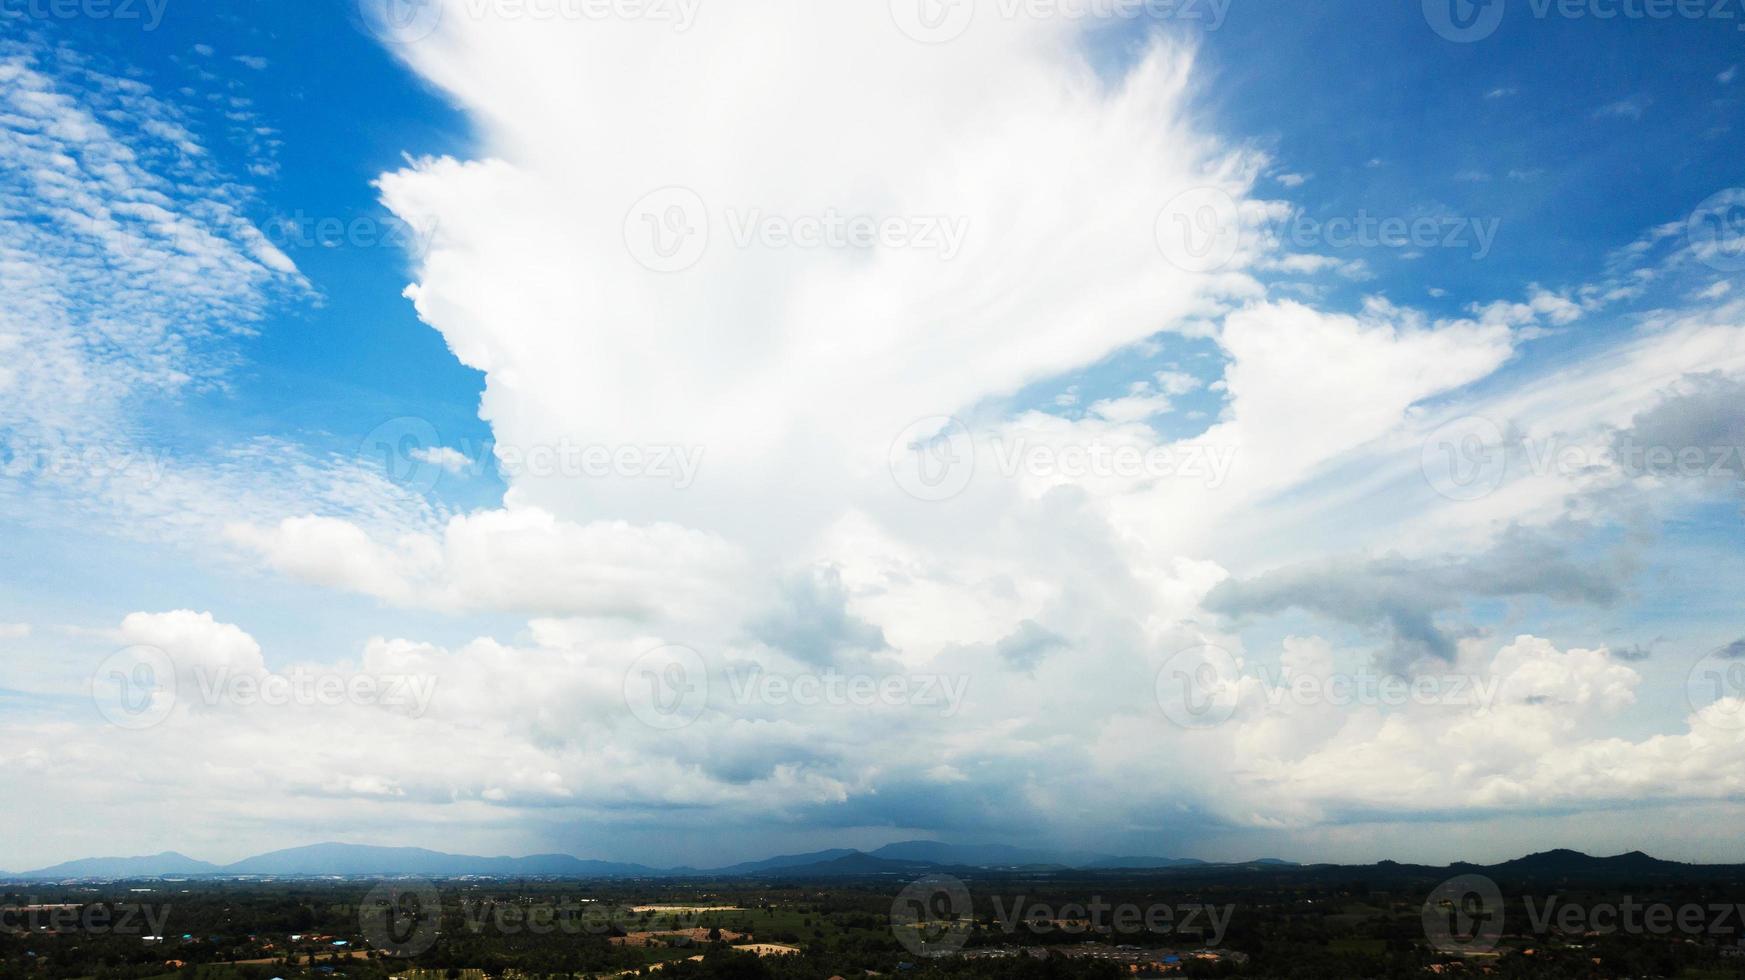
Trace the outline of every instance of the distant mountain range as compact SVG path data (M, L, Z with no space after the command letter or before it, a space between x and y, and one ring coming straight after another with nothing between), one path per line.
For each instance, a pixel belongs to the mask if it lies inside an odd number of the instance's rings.
M67 862L35 872L11 873L0 872L0 877L45 877L68 878L91 877L155 877L169 875L193 875L218 873L222 870L217 865L191 858L177 852L171 851L149 856L89 858Z
M1349 875L1360 872L1367 878L1433 878L1462 873L1482 873L1500 878L1679 877L1718 868L1664 861L1639 852L1599 858L1568 849L1547 851L1493 865L1462 863L1441 867L1383 862L1367 866L1305 865L1274 859L1228 864L1176 858L1120 856L996 845L963 845L932 841L908 841L868 851L837 849L775 857L717 868L657 868L641 864L582 859L560 853L520 857L485 857L451 854L419 848L326 843L271 852L221 866L173 852L141 857L88 858L23 873L0 872L0 880L49 879L110 879L205 876L322 877L410 876L439 878L460 876L594 878L775 877L802 879L894 875L911 877L935 871L975 873L1074 871L1104 873L1155 871L1177 874L1270 873L1301 875Z
M1019 870L1075 870L1153 869L1216 866L1200 860L1152 857L1122 857L1084 852L1029 849L1000 845L957 845L934 841L911 841L887 845L869 852L843 848L775 857L710 869L686 867L656 868L640 864L582 859L560 853L518 857L486 857L452 854L419 848L325 843L270 852L220 866L171 851L143 857L86 858L22 873L0 872L0 879L128 878L206 876L328 877L385 876L455 877L562 877L583 878L788 876L793 877L828 877L885 874L919 874L939 868ZM1269 859L1256 864L1289 865Z

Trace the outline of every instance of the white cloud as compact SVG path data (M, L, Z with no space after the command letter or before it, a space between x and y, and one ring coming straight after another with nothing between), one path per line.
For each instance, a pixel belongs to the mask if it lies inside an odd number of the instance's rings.
M640 528L621 522L570 523L533 508L477 512L452 518L438 533L407 533L385 544L373 539L365 529L343 519L313 516L287 518L272 528L234 522L226 536L277 569L305 581L361 592L395 603L424 605L447 611L486 609L549 615L615 616L631 619L684 619L720 611L737 583L742 590L741 557L729 543L706 533L664 523Z
M1594 118L1610 117L1640 120L1652 102L1647 96L1637 95L1604 105L1593 113Z
M1343 260L1329 256L1310 253L1294 253L1267 260L1262 264L1262 268L1298 275L1316 275L1330 271L1336 271L1348 278L1363 278L1367 272L1367 265L1361 260Z
M466 455L451 447L441 446L439 447L422 447L411 450L409 454L413 459L431 464L451 473L462 473L473 465Z
M181 610L164 613L132 613L123 620L118 631L122 643L149 646L163 651L174 660L180 672L191 672L199 669L257 671L265 665L258 642L237 626L216 621L211 614Z
M1635 799L1728 799L1745 779L1745 731L1707 727L1630 741L1603 734L1634 700L1641 676L1601 650L1560 650L1541 638L1522 636L1485 660L1473 644L1461 687L1445 686L1400 711L1374 704L1347 707L1292 695L1286 682L1242 681L1233 720L1215 730L1189 736L1189 750L1171 755L1194 760L1174 773L1140 751L1143 720L1122 721L1106 728L1096 757L1106 772L1143 772L1149 782L1167 781L1176 792L1191 792L1194 781L1220 772L1235 792L1211 803L1233 821L1257 826L1314 823L1353 813L1423 814L1525 810L1548 805L1602 806ZM1300 637L1286 643L1296 649L1295 676L1331 677L1334 651L1322 641Z
M464 362L487 372L484 410L501 445L703 446L706 475L682 494L619 481L516 479L510 499L570 519L674 520L708 530L760 533L772 522L739 515L774 512L776 538L802 537L829 522L835 502L872 488L896 436L918 418L957 413L1222 309L1230 295L1255 289L1238 266L1223 275L1188 274L1165 261L1155 243L1155 216L1180 191L1212 184L1240 199L1262 163L1206 134L1189 113L1191 51L1158 41L1121 77L1098 78L1074 40L1082 26L1049 19L992 22L942 56L898 32L883 8L814 11L804 18L809 41L748 64L719 54L795 28L784 4L739 4L679 37L636 24L527 24L453 19L431 42L406 49L411 64L486 122L483 161L429 160L381 180L386 204L414 226L440 228L409 295ZM754 208L767 215L947 215L968 220L968 239L954 260L915 250L737 248L730 228L739 212ZM625 217L643 196L666 184L693 188L704 204L713 234L696 267L666 275L642 269L625 243ZM718 126L720 104L759 104L760 111L727 128ZM554 93L598 93L576 98L554 117L548 105ZM596 153L598 133L611 131L622 153ZM771 77L811 79L810 85L769 84ZM684 98L707 78L708 99ZM499 284L511 278L527 285L506 295ZM1020 171L996 162L1023 158Z
M165 396L214 386L231 356L224 342L253 329L274 293L302 285L290 260L241 215L242 196L194 147L176 111L138 82L93 72L74 61L47 68L23 45L0 43L0 108L8 117L0 136L1 180L8 201L28 202L36 219L0 226L0 269L4 269L8 301L0 311L0 346L8 350L14 383L0 390L8 428L22 438L59 442L56 432L119 428L120 405L132 397Z
M775 651L746 646L707 652L706 707L691 726L671 731L649 728L624 709L624 672L662 636L601 630L580 621L542 626L528 642L509 645L482 638L451 649L400 639L373 638L348 659L311 663L278 655L282 676L306 669L337 680L332 690L357 690L355 678L414 678L432 693L420 712L349 695L323 704L210 698L213 671L264 678L260 645L238 627L185 611L128 616L118 633L125 641L154 643L175 657L179 675L205 669L158 725L131 732L68 727L24 714L1 723L0 777L41 802L104 798L120 772L148 782L152 793L133 802L140 827L176 827L184 797L200 798L209 818L176 839L195 849L229 851L223 827L242 827L249 842L272 843L273 815L295 807L313 821L383 829L404 820L467 825L553 809L606 827L668 822L698 810L716 824L814 819L836 811L870 821L902 819L910 794L924 791L941 810L996 825L1015 816L1038 827L1091 818L1154 825L1163 800L1236 828L1308 828L1364 812L1370 819L1446 813L1529 813L1548 804L1589 808L1646 797L1662 802L1729 799L1745 782L1745 733L1730 702L1704 707L1675 732L1625 739L1609 734L1643 683L1636 670L1602 650L1562 649L1538 637L1466 642L1449 684L1403 702L1302 697L1304 681L1379 675L1360 654L1316 637L1291 637L1277 659L1284 674L1243 667L1229 721L1199 732L1175 728L1153 702L1152 679L1166 656L1123 649L1118 631L1100 637L1052 612L1053 627L1024 620L1004 635L1046 637L1049 652L1011 670L1011 643L976 642L945 648L925 666L930 676L966 678L968 696L954 715L914 703L869 711L741 698L735 681L751 663L780 676L800 665ZM1021 784L1025 805L1006 818L979 814L976 801L1002 797ZM166 757L199 763L161 766Z
M1157 828L1185 808L1231 826L1312 826L1364 815L1602 805L1625 798L1726 800L1739 792L1740 740L1676 727L1630 741L1611 735L1643 677L1604 652L1459 632L1458 670L1508 678L1493 706L1274 710L1258 677L1232 678L1238 716L1219 731L1185 737L1165 720L1153 694L1158 668L1177 649L1218 642L1250 662L1323 675L1373 663L1377 653L1306 635L1253 650L1206 606L1219 584L1292 562L1388 550L1448 560L1491 546L1503 525L1606 519L1628 473L1517 474L1468 507L1437 497L1422 473L1426 438L1447 419L1482 413L1523 432L1599 445L1660 397L1645 381L1745 365L1738 306L1663 312L1618 339L1482 389L1530 340L1578 321L1692 261L1687 253L1644 268L1678 233L1657 228L1592 287L1540 287L1439 320L1375 297L1350 314L1275 298L1256 273L1363 275L1361 265L1247 241L1222 269L1190 273L1162 257L1154 219L1179 193L1215 186L1252 225L1285 207L1251 195L1269 161L1220 139L1197 109L1192 50L1158 39L1122 71L1098 72L1070 20L985 22L945 52L904 38L881 5L730 4L677 37L645 24L508 22L455 17L399 54L468 113L482 136L478 160L424 159L380 179L386 205L433 238L406 296L462 362L485 373L481 411L499 448L706 449L688 486L512 471L502 505L452 515L361 465L267 439L169 463L144 492L100 483L84 497L116 523L228 549L290 578L415 609L524 616L524 632L443 645L377 635L352 651L278 651L335 673L406 673L438 681L428 714L378 709L183 711L133 739L34 717L7 721L0 763L11 798L99 799L121 771L147 774L160 822L193 797L230 827L296 808L311 824L500 821L504 810L623 822L769 820L891 827L920 793L945 823ZM0 91L35 122L11 149L33 164L30 192L96 221L87 252L161 275L137 318L87 309L47 262L27 263L28 324L1 334L0 406L113 421L124 399L216 388L229 377L221 324L257 323L275 289L299 290L295 267L247 228L216 178L184 187L146 167L62 179L54 159L68 145L123 161L128 143L29 65L5 64ZM734 701L730 678L753 665L767 672L839 669L967 680L959 713ZM741 247L733 228L751 210L786 223L829 214L964 221L963 249ZM710 710L676 735L642 726L627 708L623 680L640 654L670 642L695 646L712 672ZM915 500L890 477L892 442L918 418L964 419L976 470L955 500ZM131 614L107 639L160 647L188 663L264 672L260 643L207 613ZM704 221L712 235L692 268L658 273L638 264L635 239L679 219ZM1054 461L1094 455L1168 462L1134 471L1000 466L1020 445ZM125 81L106 90L151 111L145 138L185 152L193 137ZM1207 368L1157 370L1157 334L1173 330L1206 345ZM689 187L704 213L634 213L647 193ZM430 445L413 458L453 473L471 464L460 450ZM1203 390L1211 422L1173 414L1174 402ZM1013 407L1038 387L1065 415ZM97 328L115 329L129 358L105 357ZM185 231L198 246L190 260L162 251Z
M1153 380L1132 382L1124 396L1096 401L1086 411L1099 418L1114 423L1140 422L1173 411L1173 398L1190 393L1204 386L1204 382L1195 376L1179 371L1165 371L1157 373Z
M809 14L812 44L771 50L772 64L714 56L772 28L774 9L750 3L679 40L622 25L589 31L458 20L402 54L484 123L486 154L480 161L428 160L382 179L384 201L414 226L441 229L407 294L462 360L487 374L483 413L500 445L704 446L708 461L697 485L677 494L616 482L514 476L503 508L452 518L442 530L392 538L319 516L232 527L231 538L289 574L411 605L524 612L539 648L618 643L617 664L640 645L678 636L722 659L779 662L816 637L810 658L878 659L970 677L971 702L948 727L923 718L874 747L860 743L856 720L781 711L698 723L732 745L737 767L794 793L765 804L865 812L909 783L1006 792L1005 776L1051 753L1080 751L1069 726L1103 718L1099 742L1155 738L1160 725L1149 678L1167 652L1198 641L1241 642L1195 628L1206 593L1232 573L1394 532L1418 515L1369 513L1359 488L1323 479L1377 452L1418 467L1426 402L1454 398L1513 358L1519 341L1586 316L1601 300L1543 288L1439 322L1376 299L1355 316L1262 299L1248 271L1340 272L1337 261L1252 247L1227 271L1193 276L1162 262L1148 221L1177 191L1216 182L1254 219L1277 206L1245 199L1264 163L1223 147L1191 120L1188 51L1154 45L1124 77L1092 79L1063 23L999 25L939 59L859 9ZM1183 793L1237 824L1270 807L1286 822L1314 823L1355 804L1424 811L1455 761L1438 741L1459 717L1393 720L1319 712L1292 728L1235 726L1206 755L1271 777L1223 798L1194 766L1145 785L1066 773L1025 787L1029 804L1062 819L1077 799L1128 798L1136 810ZM971 231L957 259L882 250L847 255L735 246L732 209L754 205L767 213L956 214ZM1163 328L1212 338L1225 362L1221 377L1149 371L1075 420L1000 404L1021 387L1103 361ZM1595 654L1558 652L1539 642L1496 654L1524 670L1534 693L1503 708L1555 726L1617 710L1635 675ZM904 499L884 470L892 439L915 419L952 413L972 422L979 470L961 499L942 505ZM1093 445L1147 454L1210 445L1235 461L1218 485L1176 474L986 473L992 453L1017 442L1057 453ZM665 184L693 188L714 234L693 268L656 275L624 247L624 216L645 193ZM591 791L558 760L529 757L524 770L557 776L478 791L492 803L583 798ZM1363 785L1330 799L1325 782L1276 774L1341 769L1352 758L1424 769L1399 791ZM1203 434L1166 440L1148 425L1201 386L1224 396L1223 414ZM546 693L481 681L474 710L540 718ZM731 781L706 770L655 797L666 802L743 804ZM714 124L715 105L756 98L766 111L727 131ZM1015 636L1058 637L1058 648L1009 670ZM487 663L550 659L480 640L467 653ZM1292 663L1335 656L1324 640L1286 648ZM833 588L781 597L789 570ZM931 739L924 769L903 762L910 735ZM1327 514L1325 539L1294 527L1309 511ZM1467 787L1479 806L1505 794L1495 783ZM603 132L625 151L607 158L589 150ZM993 165L1016 154L1032 162L1020 173ZM764 84L791 75L816 80L804 88ZM1085 159L1100 161L1095 181L1079 179ZM554 721L549 737L587 737ZM650 764L691 758L679 745Z

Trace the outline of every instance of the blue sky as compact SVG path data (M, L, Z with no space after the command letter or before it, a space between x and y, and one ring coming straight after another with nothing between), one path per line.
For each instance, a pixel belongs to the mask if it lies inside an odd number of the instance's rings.
M8 471L1 479L0 786L61 816L0 866L172 847L215 859L325 838L688 863L929 836L1210 857L1484 859L1560 845L1745 861L1725 835L1642 829L1641 807L1674 807L1735 823L1745 764L1738 654L1745 321L1738 293L1745 7L1730 18L1602 16L1508 0L1494 32L1454 41L1433 29L1438 4L1156 4L1165 16L1050 16L1051 4L968 3L960 35L906 37L907 1L805 16L652 0L586 16L578 5L429 0L442 14L417 36L379 37L377 2L164 4L159 24L86 3L59 8L0 2L0 281L12 301L0 325ZM1496 680L1487 704L1279 699L1290 677ZM430 702L263 703L212 678L427 678ZM896 700L812 703L735 684L752 666L769 676L889 681ZM842 213L890 228L877 245L793 245L812 220ZM1209 266L1172 252L1168 229L1213 215L1227 254ZM1620 462L1619 445L1705 453L1700 471ZM701 227L697 253L648 251L645 232ZM963 682L962 703L928 700L925 679ZM1425 241L1361 239L1384 227L1433 230ZM99 802L139 815L121 828L90 811ZM115 691L114 666L153 691ZM913 468L945 461L945 489Z

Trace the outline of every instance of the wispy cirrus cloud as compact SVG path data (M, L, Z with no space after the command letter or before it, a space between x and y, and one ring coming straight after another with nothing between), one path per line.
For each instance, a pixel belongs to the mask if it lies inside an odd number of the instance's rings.
M0 221L0 275L7 301L0 305L0 438L5 448L0 504L9 518L26 523L65 523L127 535L193 531L190 541L214 535L226 520L334 508L360 519L399 526L424 520L430 509L366 465L269 436L193 447L170 443L143 421L151 413L173 413L185 399L227 391L239 359L238 342L254 335L276 306L304 302L314 293L295 265L248 217L254 198L202 147L192 115L136 79L106 72L75 52L11 39L0 43L0 193L7 220Z

